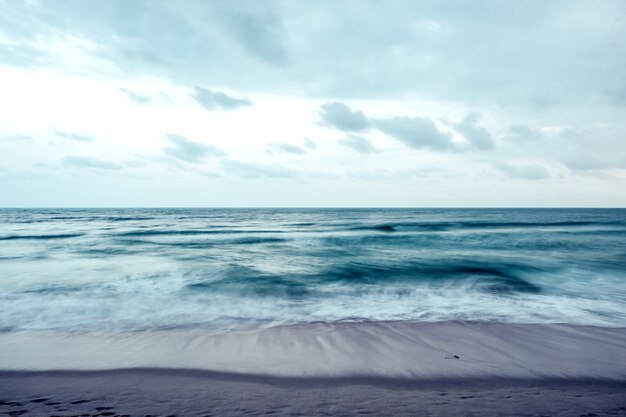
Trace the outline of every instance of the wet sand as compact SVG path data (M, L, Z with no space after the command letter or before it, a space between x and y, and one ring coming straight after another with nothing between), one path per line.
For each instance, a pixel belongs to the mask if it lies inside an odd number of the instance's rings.
M364 415L387 416L584 416L626 416L626 383L613 381L521 380L461 380L431 381L355 378L336 379L284 378L224 374L201 371L150 369L65 372L0 372L0 412L8 415L67 416L73 415L92 416L128 415L133 416L209 416L269 415L274 416L353 416Z
M166 330L118 333L95 333L32 331L0 333L0 370L96 370L138 368L196 369L218 372L289 377L375 377L419 379L423 380L468 378L473 379L505 378L514 379L599 379L626 380L626 328L585 326L558 324L525 324L449 321L445 322L395 322L317 323L218 333L201 330Z

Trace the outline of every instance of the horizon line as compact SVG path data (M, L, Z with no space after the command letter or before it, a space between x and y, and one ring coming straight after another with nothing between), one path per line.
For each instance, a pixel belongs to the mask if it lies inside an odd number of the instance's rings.
M22 206L6 207L0 207L0 210L19 210L42 209L217 209L316 209L626 209L624 206Z

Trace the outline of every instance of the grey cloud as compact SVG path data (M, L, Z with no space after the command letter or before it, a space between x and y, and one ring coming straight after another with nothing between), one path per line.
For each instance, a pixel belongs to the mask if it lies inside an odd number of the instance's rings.
M572 172L597 171L617 169L626 169L626 153L624 147L624 137L621 132L623 128L614 125L550 126L544 126L540 127L522 124L516 124L509 129L509 138L516 142L512 157L527 160L548 160L561 163Z
M150 102L152 100L150 96L142 95L130 90L122 88L118 89L123 92L127 95L127 97L133 101L138 103L143 104Z
M385 119L376 119L373 123L376 128L382 132L404 143L410 147L418 149L426 148L439 151L446 150L454 150L454 145L449 134L443 132L438 129L431 119L424 117L394 117Z
M470 113L461 121L457 123L451 123L451 126L465 138L473 148L484 150L493 149L494 147L493 139L489 131L485 128L477 124L478 120L478 113Z
M450 134L439 129L429 117L411 117L399 116L380 119L370 118L361 111L353 111L344 103L334 102L322 105L320 113L324 122L328 125L344 131L360 131L374 128L404 143L410 147L418 149L429 149L439 151L459 151L464 149L454 143ZM493 149L494 145L490 132L485 128L478 125L478 113L471 113L458 123L452 122L446 123L459 132L468 142L470 148L482 150ZM341 143L363 153L371 153L374 149L368 140L361 136L351 135L341 141Z
M200 104L206 109L211 111L216 110L233 110L237 108L249 106L253 104L249 99L230 96L222 92L209 90L201 87L195 87L193 96L199 104Z
M269 164L269 165L245 162L233 160L222 160L220 166L227 172L234 175L246 178L260 178L264 177L279 178L297 177L297 172L277 164Z
M367 130L370 126L370 122L363 112L359 111L352 111L346 104L338 102L330 102L322 105L320 111L321 118L325 124L344 131L362 131Z
M208 156L224 156L226 153L215 146L192 141L181 135L169 134L166 136L173 146L164 148L165 153L169 156L182 161L193 163L198 163Z
M90 142L94 140L94 137L88 135L62 131L55 131L54 133L58 136L67 139L75 141L84 142Z
M503 173L512 178L520 179L535 180L546 179L551 177L551 173L548 169L541 165L533 163L511 163L503 162L501 163L495 164L495 169L496 168Z
M317 149L317 145L311 140L309 138L305 138L304 141L303 147L308 150L311 151Z
M611 89L606 91L605 95L610 103L616 106L622 107L626 105L626 83L620 88Z
M604 156L589 154L577 155L563 158L562 162L572 171L593 171L611 169L626 169L626 157L616 155Z
M376 152L376 149L370 141L366 138L362 136L358 135L350 135L346 137L341 139L340 139L339 143L360 153L364 154L368 154Z
M601 93L626 84L625 74L617 69L626 67L625 43L618 41L626 37L625 8L620 1L605 1L602 7L590 7L584 2L530 0L505 6L499 2L462 2L451 7L450 2L417 2L410 0L383 2L342 1L288 2L278 0L246 1L132 2L113 0L98 4L91 2L42 2L36 8L29 2L2 3L0 25L20 47L6 46L2 61L14 65L73 65L61 59L52 59L53 51L35 50L47 57L20 55L39 40L67 34L91 40L104 47L87 52L127 73L164 76L182 83L225 85L238 90L262 90L280 94L290 92L327 97L364 98L399 97L413 94L433 98L475 104L531 107L559 98L559 104L591 103Z
M262 62L276 66L280 66L287 63L288 59L284 43L287 36L284 30L281 16L269 2L259 6L253 2L235 4L231 3L228 7L224 7L220 10L223 14L220 20L225 31L241 45L245 51Z
M509 127L509 132L512 138L518 140L532 140L539 139L543 136L541 131L539 129L531 128L529 126L521 124L517 124Z
M284 144L270 144L267 146L271 149L270 150L279 152L295 154L305 154L309 151L301 147L295 145L283 143Z
M95 158L80 156L66 156L63 160L63 165L67 167L71 167L93 169L116 170L122 169L123 165L116 163L102 160Z
M594 129L586 129L567 127L550 127L548 126L543 128L534 127L522 124L514 124L509 129L509 137L518 141L538 141L549 137L553 138L568 139L577 139L586 134L590 134Z
M291 144L283 143L272 143L268 145L270 152L288 153L295 154L305 154L310 152L316 149L317 147L315 143L309 139L305 138L301 146Z

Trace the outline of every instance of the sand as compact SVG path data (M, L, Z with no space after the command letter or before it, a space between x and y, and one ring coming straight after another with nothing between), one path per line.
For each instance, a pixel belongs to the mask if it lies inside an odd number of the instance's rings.
M428 381L355 378L343 379L278 378L221 374L202 371L152 370L136 370L61 372L36 372L0 373L0 414L17 415L23 412L25 416L118 415L238 416L243 415L300 416L324 415L329 416L360 415L391 416L535 416L615 416L626 415L626 384L621 382L548 380L462 380Z
M215 334L200 330L135 332L126 334L91 334L48 332L7 332L0 335L0 413L32 415L346 415L552 415L575 416L626 415L626 329L587 326L456 322L428 323L377 322L367 323L314 324Z

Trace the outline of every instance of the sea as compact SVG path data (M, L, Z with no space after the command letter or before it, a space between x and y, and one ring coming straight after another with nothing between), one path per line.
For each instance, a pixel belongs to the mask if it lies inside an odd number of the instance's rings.
M626 326L626 209L322 209L103 208L99 209L0 209L0 332L51 330L71 332L124 332L195 328L215 332L306 323L384 321L440 322L453 320L517 323L565 323L615 327Z

